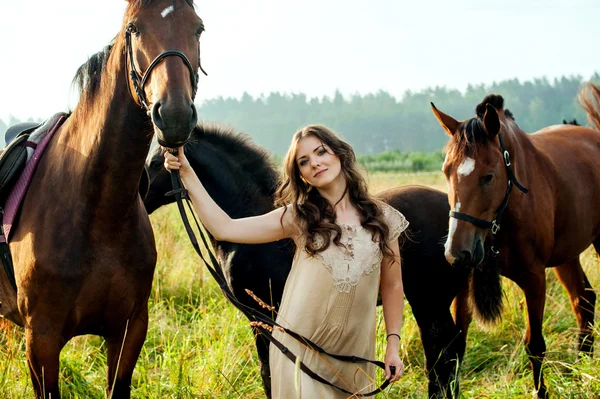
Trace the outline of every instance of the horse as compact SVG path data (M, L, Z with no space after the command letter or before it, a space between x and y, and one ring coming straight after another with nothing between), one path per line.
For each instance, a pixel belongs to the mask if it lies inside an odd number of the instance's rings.
M548 393L543 377L542 365L546 348L542 330L546 286L545 269L551 267L568 294L579 326L578 347L581 354L591 353L593 346L592 332L596 296L580 264L579 255L592 244L600 252L600 209L597 205L600 199L600 89L590 84L579 94L589 120L595 124L595 129L572 125L557 125L544 128L532 134L526 134L504 110L504 99L499 95L487 95L476 108L476 116L461 122L440 111L431 103L433 113L450 139L446 147L447 153L443 168L449 189L448 200L451 207L448 236L444 246L447 261L457 267L474 269L471 282L476 311L482 319L492 323L500 318L502 305L501 274L513 281L524 291L527 307L527 328L524 341L532 369L535 391L538 398L548 398ZM469 320L464 319L463 330L467 331Z
M402 243L403 277L406 297L410 303L420 329L426 360L430 397L458 397L458 366L464 354L465 338L450 312L451 303L468 279L468 272L450 267L445 259L442 243L447 231L447 218L449 207L446 194L424 187L412 186L393 189L380 193L380 198L389 203L404 214L410 222L408 238ZM231 217L236 218L258 215L274 209L274 196L281 177L267 152L253 143L248 136L218 125L198 125L183 149L190 163L211 196ZM266 313L244 290L249 289L266 302L279 306L284 286L292 264L295 246L292 240L256 245L239 244L217 241L210 237L221 267L235 296L245 304ZM156 146L151 152L146 163L150 184L144 203L149 214L160 207L174 201L173 196L164 196L172 189L170 177L163 165L164 160L160 147ZM269 342L260 335L256 335L256 345L260 366L260 372L265 393L270 398Z
M146 336L148 325L148 303L157 256L152 228L138 191L153 134L166 146L176 147L186 140L197 120L193 99L197 86L199 62L199 37L204 27L190 0L128 0L121 30L111 44L88 60L78 71L74 81L80 84L80 98L75 108L54 134L33 175L10 239L17 289L4 293L1 302L18 304L7 317L25 330L27 360L36 397L59 399L59 355L65 344L73 337L85 334L99 335L105 339L107 351L107 396L113 398L129 398L133 371ZM2 306L0 311L4 316L9 309Z

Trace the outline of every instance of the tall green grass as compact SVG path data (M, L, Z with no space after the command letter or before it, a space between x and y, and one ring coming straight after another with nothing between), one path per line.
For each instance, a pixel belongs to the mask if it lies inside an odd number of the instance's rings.
M244 317L226 300L210 276L204 269L189 243L175 207L166 207L151 215L159 256L150 302L150 329L134 374L133 398L264 398L253 336ZM466 355L461 371L461 389L463 398L530 398L533 387L531 372L522 342L525 330L526 308L522 292L510 281L504 279L505 305L502 322L490 329L473 322L469 332ZM576 324L566 293L549 270L547 302L543 330L547 346L545 377L550 393L555 398L600 398L600 361L598 357L578 359L576 351L577 335ZM61 388L64 398L104 398L106 382L106 355L102 338L86 336L73 339L61 353ZM0 398L20 399L33 397L26 359L23 331L19 328L4 322L0 334ZM404 377L380 397L397 398L424 398L427 393L427 381L424 371L424 361L418 328L407 305L403 332L401 354L407 367ZM424 184L444 189L445 182L440 172L416 174L374 173L368 177L374 192L403 184ZM594 252L589 249L580 257L593 287L600 287L599 265ZM383 359L384 337L382 314L379 308L377 357Z

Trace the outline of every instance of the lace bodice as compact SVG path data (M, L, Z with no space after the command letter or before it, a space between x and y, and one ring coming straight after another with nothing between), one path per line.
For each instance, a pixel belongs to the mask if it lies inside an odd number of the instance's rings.
M315 257L321 260L326 269L331 273L336 289L342 292L348 292L359 283L362 276L370 274L380 265L383 258L378 242L373 241L371 233L360 225L339 224L342 231L340 241L341 247L332 243L326 250L316 253ZM396 240L403 231L407 228L409 223L401 213L387 205L383 205L384 217L388 224L390 232L389 241ZM315 239L317 247L323 243L318 240L325 240L322 236L316 235Z

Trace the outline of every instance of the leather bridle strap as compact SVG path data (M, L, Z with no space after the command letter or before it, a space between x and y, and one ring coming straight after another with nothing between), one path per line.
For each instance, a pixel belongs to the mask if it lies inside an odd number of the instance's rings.
M148 80L151 73L156 66L165 58L171 56L180 57L188 69L190 74L190 79L192 87L192 99L196 97L199 76L192 66L188 58L181 51L175 50L167 50L158 55L151 63L143 75L138 71L135 65L133 54L133 47L131 41L132 28L128 26L125 32L126 70L126 74L128 71L128 79L130 78L138 99L141 107L148 112L150 111L144 89L145 85ZM207 74L201 66L199 57L198 63L199 68L206 76ZM128 87L131 94L131 89L128 83Z
M302 344L317 352L344 362L363 363L371 363L385 371L385 366L384 362L365 359L360 357L334 354L329 353L310 340L297 333L282 326L271 318L251 307L240 302L230 289L226 281L223 271L214 255L210 250L204 234L195 216L188 196L177 170L172 170L171 175L173 190L164 195L169 196L174 196L186 231L194 248L228 300L249 319L265 324L288 334ZM311 378L348 394L363 397L373 396L383 391L391 383L386 379L379 387L371 392L359 394L347 390L331 383L310 369L310 368L300 361L300 369ZM295 364L297 357L284 345L264 326L259 324L254 327ZM207 260L203 255L197 239L191 226L183 202L184 198L195 222L204 246L207 250L209 259Z
M480 219L467 214L453 211L450 211L449 216L456 219L468 222L482 229L491 229L491 233L495 236L500 229L500 224L504 213L508 205L510 195L514 186L527 195L528 189L523 186L519 183L513 170L510 158L510 155L506 148L502 135L502 133L498 133L500 144L502 151L505 166L507 170L508 182L508 187L501 205L497 210L495 219L491 221Z

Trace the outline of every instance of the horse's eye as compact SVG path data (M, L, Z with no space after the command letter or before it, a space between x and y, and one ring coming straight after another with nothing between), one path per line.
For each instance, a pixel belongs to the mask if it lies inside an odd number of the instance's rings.
M494 175L492 174L486 174L481 180L482 185L484 185L484 186L489 184L493 181L494 177Z
M140 34L139 30L137 28L133 23L129 23L127 26L127 31L132 34L136 35L136 36Z

